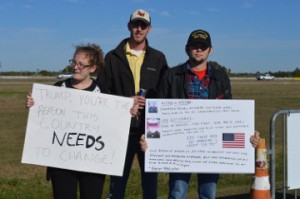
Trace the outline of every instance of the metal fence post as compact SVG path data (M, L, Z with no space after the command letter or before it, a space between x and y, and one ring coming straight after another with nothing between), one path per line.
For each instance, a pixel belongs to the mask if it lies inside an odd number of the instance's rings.
M286 123L287 121L286 116L290 114L291 113L300 113L300 110L298 109L286 109L284 110L279 110L273 114L273 115L270 121L270 151L269 149L270 155L270 173L271 194L271 198L274 199L275 199L276 195L276 168L275 170L276 163L275 159L276 161L275 144L276 146L275 140L276 132L275 128L276 120L278 116L283 115L285 116L283 122L283 127L286 128ZM286 185L285 166L284 164L284 175L283 173L284 179L283 177L284 183L284 198L286 194L285 193ZM283 130L283 136L285 137L286 135L286 130ZM283 154L286 154L285 153L285 144L282 150L283 150ZM284 142L286 141L285 138L283 140ZM285 164L285 159L284 161L283 163ZM284 159L285 157L285 155L284 155Z

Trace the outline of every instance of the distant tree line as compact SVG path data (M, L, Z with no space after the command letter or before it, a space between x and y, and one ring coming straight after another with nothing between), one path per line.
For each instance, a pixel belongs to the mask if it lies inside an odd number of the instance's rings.
M263 74L268 73L276 77L300 77L300 69L298 68L297 68L293 71L284 71L272 72L270 71L266 72L262 72L258 71L255 73L233 73L230 68L226 68L226 67L221 65L214 61L209 61L210 64L214 67L218 69L223 70L228 73L229 76L232 77L251 77L256 76L259 74Z
M231 77L252 77L262 73L268 73L276 77L300 77L300 69L298 68L297 68L293 71L286 71L270 72L272 71L266 72L262 72L258 71L255 73L236 73L232 72L230 68L220 65L218 62L214 61L209 61L210 65L220 70L222 70L226 72ZM42 76L55 76L62 73L71 73L73 68L69 65L62 70L60 71L52 71L42 70L34 72L30 71L16 71L0 72L0 75L7 76L33 76L37 75ZM2 66L0 61L0 68ZM94 75L98 72L96 72L92 75Z
M218 69L223 70L228 73L229 76L232 77L249 77L258 76L256 75L261 74L268 73L276 77L300 77L300 69L298 68L297 68L293 71L286 71L270 72L272 71L266 72L262 72L258 71L255 73L233 73L230 68L227 68L214 61L209 61L210 65Z
M59 72L50 71L44 70L42 70L37 72L27 71L14 71L0 72L0 75L5 76L38 76L36 75L41 76L54 76L59 74Z

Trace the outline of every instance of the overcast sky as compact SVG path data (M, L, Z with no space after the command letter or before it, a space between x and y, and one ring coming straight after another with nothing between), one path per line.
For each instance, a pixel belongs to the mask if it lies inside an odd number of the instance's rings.
M75 45L90 43L96 43L100 45L105 53L116 47L121 40L129 36L127 25L130 14L137 9L144 9L148 11L152 19L152 30L148 36L150 45L164 53L170 66L174 66L187 60L184 49L189 33L196 29L204 29L210 32L214 49L209 59L229 68L234 72L262 72L291 71L300 67L300 0L284 0L211 0L207 1L199 0L58 0L0 0L0 58L1 66L0 71L36 71L40 70L57 71L61 70L68 65L68 61L73 55Z

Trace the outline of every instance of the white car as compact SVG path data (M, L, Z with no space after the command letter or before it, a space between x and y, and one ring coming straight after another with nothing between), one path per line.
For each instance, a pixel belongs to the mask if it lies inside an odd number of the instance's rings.
M68 74L60 74L56 77L59 79L63 79L70 78L74 75L72 74L66 73Z
M275 78L276 77L269 74L262 74L260 75L259 75L255 78L258 80L274 80Z

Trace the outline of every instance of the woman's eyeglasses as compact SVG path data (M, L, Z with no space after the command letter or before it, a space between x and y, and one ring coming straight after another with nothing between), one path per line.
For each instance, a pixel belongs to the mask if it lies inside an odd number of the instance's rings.
M69 63L73 68L76 64L79 70L81 70L87 67L90 67L94 65L85 65L81 63L76 61L77 60L71 59L70 58Z

